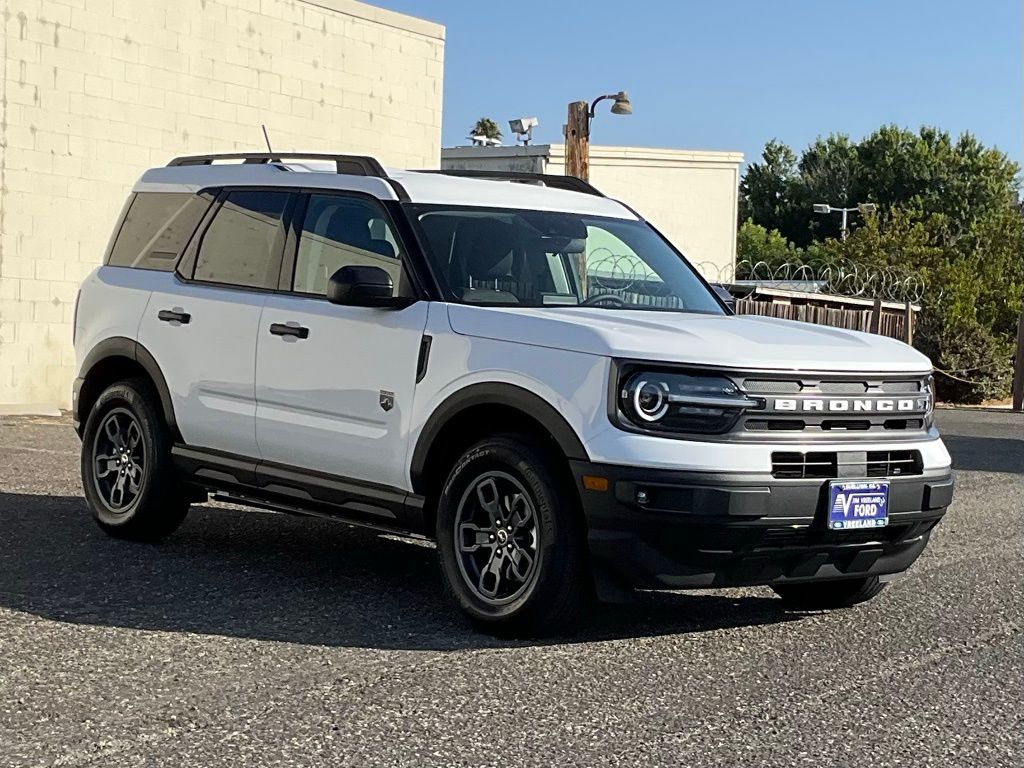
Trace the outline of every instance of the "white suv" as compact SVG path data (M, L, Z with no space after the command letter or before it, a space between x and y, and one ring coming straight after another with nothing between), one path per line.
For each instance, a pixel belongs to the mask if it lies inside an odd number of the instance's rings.
M223 155L182 158L141 177L116 227L103 265L83 282L76 314L75 422L81 436L84 491L101 528L119 538L154 541L178 528L192 503L214 497L261 508L321 516L436 539L445 581L464 612L493 632L547 632L578 617L589 596L622 597L630 590L768 585L795 606L842 607L870 598L919 556L953 496L950 458L933 425L931 363L913 349L889 338L775 319L734 316L679 252L635 212L576 179L536 175L387 171L370 157L310 155Z

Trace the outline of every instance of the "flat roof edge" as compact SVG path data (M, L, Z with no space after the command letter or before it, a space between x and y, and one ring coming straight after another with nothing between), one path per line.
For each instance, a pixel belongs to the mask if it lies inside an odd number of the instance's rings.
M596 159L642 161L741 164L744 159L743 153L734 151L699 150L599 145L590 145L590 156L592 161ZM565 144L534 144L527 146L476 147L458 147L442 148L442 158L451 159L508 158L545 156L560 159L565 157Z
M303 4L315 6L331 11L347 15L434 39L444 41L446 32L444 25L439 23L375 6L355 0L298 0Z

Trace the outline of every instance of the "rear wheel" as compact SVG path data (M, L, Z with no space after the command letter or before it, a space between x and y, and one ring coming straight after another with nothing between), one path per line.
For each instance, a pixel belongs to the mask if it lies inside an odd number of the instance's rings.
M590 596L591 586L586 570L584 538L571 489L552 469L556 464L524 436L506 435L482 440L467 451L451 471L440 498L437 522L437 539L443 575L448 588L464 612L480 627L495 634L529 635L573 627Z
M803 584L779 585L772 588L791 608L803 610L827 610L848 607L870 600L882 591L886 585L876 576L857 579L831 581Z
M133 379L112 384L98 398L87 419L83 435L81 467L84 493L98 525L108 534L117 538L154 542L167 537L181 525L189 509L189 501L175 478L170 455L170 438L151 389L145 380Z

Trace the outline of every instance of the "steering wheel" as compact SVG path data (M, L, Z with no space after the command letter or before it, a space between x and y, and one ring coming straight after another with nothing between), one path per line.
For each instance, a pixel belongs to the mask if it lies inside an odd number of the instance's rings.
M628 305L626 301L620 297L614 294L599 294L594 296L589 297L580 303L579 306L598 306L603 303L609 303L619 307L624 307Z

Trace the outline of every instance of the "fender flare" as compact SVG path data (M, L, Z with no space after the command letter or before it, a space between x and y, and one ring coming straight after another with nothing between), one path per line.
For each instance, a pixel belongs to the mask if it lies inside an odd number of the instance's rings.
M82 365L80 379L84 382L98 365L111 358L120 357L129 359L139 364L147 374L153 383L160 401L165 422L176 440L180 435L175 416L169 388L158 363L146 347L134 340L126 337L110 337L98 343L87 355ZM76 423L84 424L84 418L88 415L76 412L74 416ZM74 405L77 412L80 408L77 398Z
M571 460L589 461L589 455L575 431L555 407L533 392L513 384L493 382L472 384L452 394L440 404L427 421L420 434L413 453L410 468L410 476L414 487L420 487L428 457L437 437L450 420L469 408L481 405L499 405L512 407L533 418L549 432L566 457Z

